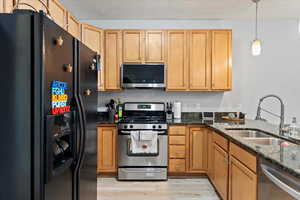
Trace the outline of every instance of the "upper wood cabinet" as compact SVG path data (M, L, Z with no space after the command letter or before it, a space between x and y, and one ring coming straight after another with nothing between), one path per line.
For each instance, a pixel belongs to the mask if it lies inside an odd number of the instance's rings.
M188 155L189 163L188 171L191 172L196 172L201 173L206 172L207 168L208 154L208 137L206 129L197 127L198 128L190 128L189 131L189 151Z
M139 63L144 62L144 37L145 39L144 33L146 32L139 30L124 30L123 33L123 62L126 63Z
M67 11L65 7L57 0L49 0L49 10L53 21L59 25L63 28L67 30Z
M95 51L99 54L101 55L101 64L100 62L101 68L98 75L98 90L104 90L104 45L104 31L101 29L97 27L90 25L86 24L82 24L82 42L90 48Z
M187 88L187 41L187 31L183 30L171 30L167 31L166 45L167 51L167 90L186 90Z
M98 127L98 147L97 158L98 156L97 172L116 172L117 170L116 156L117 156L116 150L117 144L116 146L117 135L117 131L116 127L112 126L114 127Z
M145 62L150 63L162 63L164 62L165 52L164 43L165 35L165 31L157 30L149 30L145 31L145 37L146 41L145 48L146 48L145 53Z
M188 50L189 72L189 90L209 90L211 86L211 59L210 30L190 30L188 36Z
M232 31L230 30L213 30L212 33L212 90L231 90L232 86Z
M19 5L15 8L18 9L26 9L33 10L39 12L37 11L44 10L42 11L47 12L47 8L49 4L48 0L20 0L19 3ZM6 2L12 5L12 2L15 6L16 2L17 1L12 0L4 0L4 2ZM1 0L0 1L1 3Z
M120 67L122 63L122 32L119 30L106 30L105 33L105 70L104 68L105 74L105 90L120 90Z
M14 0L0 0L0 13L11 13L14 5Z
M71 34L76 38L79 40L81 40L81 24L69 11L67 14L67 31Z

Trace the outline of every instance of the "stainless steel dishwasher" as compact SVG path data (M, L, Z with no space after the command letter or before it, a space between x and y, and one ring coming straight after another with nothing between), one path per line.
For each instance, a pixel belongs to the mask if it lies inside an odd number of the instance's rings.
M291 175L270 162L264 159L259 159L259 171L258 176L259 174L258 196L258 200L300 200L300 178Z

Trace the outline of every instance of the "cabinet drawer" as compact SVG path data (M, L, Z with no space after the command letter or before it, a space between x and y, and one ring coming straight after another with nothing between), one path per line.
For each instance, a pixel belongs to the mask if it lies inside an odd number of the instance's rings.
M169 148L169 158L184 158L186 157L186 153L185 146L183 145L178 146L170 145Z
M222 136L217 133L214 132L213 135L213 141L226 151L228 151L228 140Z
M170 159L169 162L169 172L185 172L186 170L186 163L184 159Z
M186 127L184 126L170 126L169 129L169 135L184 135L185 137L186 133Z
M254 172L256 173L257 165L257 160L256 156L252 155L252 154L245 150L233 143L230 143L230 154Z
M186 138L185 136L169 136L169 144L172 145L185 145L186 141L185 142Z

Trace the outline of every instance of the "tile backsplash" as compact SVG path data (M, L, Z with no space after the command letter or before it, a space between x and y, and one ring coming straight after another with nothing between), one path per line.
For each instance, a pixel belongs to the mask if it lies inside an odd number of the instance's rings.
M182 112L194 112L213 111L215 112L220 111L225 112L238 111L242 111L242 106L239 100L235 100L226 96L226 92L167 92L162 90L154 89L129 89L119 92L99 92L98 101L98 105L101 109L107 103L108 103L111 98L115 99L119 99L123 102L170 102L178 101L182 102Z

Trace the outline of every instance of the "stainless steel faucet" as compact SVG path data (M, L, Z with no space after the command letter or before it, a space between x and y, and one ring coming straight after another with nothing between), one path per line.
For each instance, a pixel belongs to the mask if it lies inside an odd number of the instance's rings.
M267 95L263 97L259 100L259 102L257 110L257 114L255 119L258 120L264 120L261 116L261 111L264 111L270 114L279 118L280 118L279 131L279 135L284 136L284 104L282 100L279 96L271 94L272 95ZM281 109L280 116L271 112L267 110L262 108L261 105L264 100L268 98L274 98L278 99L281 105Z

